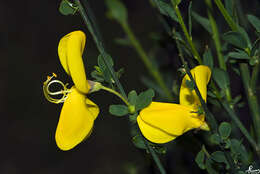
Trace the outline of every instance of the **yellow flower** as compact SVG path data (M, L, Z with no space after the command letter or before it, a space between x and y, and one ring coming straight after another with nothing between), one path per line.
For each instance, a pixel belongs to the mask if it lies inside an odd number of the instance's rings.
M141 131L145 138L152 142L157 143L166 143L173 140L177 137L192 129L197 128L204 130L210 130L205 120L205 116L198 113L198 109L201 105L198 97L196 94L195 90L191 90L186 86L186 81L191 79L186 74L182 81L182 84L180 90L180 104L165 103L157 102L152 102L148 107L143 109L140 113L137 118L137 122ZM206 101L207 91L207 85L210 79L211 73L210 69L206 66L200 65L191 70L191 73L197 85L204 100Z
M83 63L82 56L84 50L86 37L82 31L75 31L68 34L61 39L58 46L58 53L60 61L64 69L69 76L71 76L73 81L75 85L71 89L67 89L65 85L58 80L52 80L53 76L56 77L55 73L52 77L48 77L46 82L44 84L44 93L47 99L52 102L57 103L64 102L61 112L55 136L56 143L59 148L64 151L72 149L90 135L93 128L94 121L98 115L99 111L99 107L85 96L90 91L90 85L87 80ZM59 83L65 89L57 92L52 92L49 90L49 86L54 83ZM56 99L49 96L51 95L57 95L62 93L63 97L60 99Z

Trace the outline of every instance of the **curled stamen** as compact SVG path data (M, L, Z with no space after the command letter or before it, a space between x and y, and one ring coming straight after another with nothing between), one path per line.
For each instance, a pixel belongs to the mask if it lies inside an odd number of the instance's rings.
M68 94L72 91L67 88L68 84L65 84L59 80L54 79L53 81L52 79L57 77L58 76L54 73L53 72L52 76L47 76L47 80L43 83L43 90L45 98L50 102L58 104L59 103L63 103L66 99L68 95ZM63 89L54 92L50 91L50 86L53 84L57 84L61 85ZM55 96L58 95L62 95L61 98L54 98L50 96Z

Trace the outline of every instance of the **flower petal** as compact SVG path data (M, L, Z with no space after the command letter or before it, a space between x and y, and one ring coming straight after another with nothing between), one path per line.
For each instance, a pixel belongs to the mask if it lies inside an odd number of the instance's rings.
M204 101L206 102L207 92L207 85L210 79L211 75L211 71L209 67L208 66L200 65L198 66L197 66L191 70L191 73L196 83ZM187 86L186 83L187 80L191 80L190 79L187 74L183 78L180 90L180 94L179 98L180 102L181 105L190 106L197 108L199 104L200 106L201 104L199 98L194 90L191 91Z
M166 143L172 140L186 132L194 128L198 128L204 124L199 115L194 112L193 108L177 104L165 103L156 102L152 102L148 107L142 110L137 118L137 122L142 133L149 141L156 143Z
M60 60L61 63L65 71L71 76L74 83L76 87L80 92L84 93L88 93L90 86L87 81L84 64L82 59L82 55L84 50L86 37L84 33L81 31L75 31L68 34L61 39L58 46L58 53Z
M87 104L86 103L86 97L75 88L73 88L75 87L71 88L71 93L69 93L67 99L66 99L62 108L57 128L55 137L57 145L61 150L69 150L71 149L81 142L87 137L89 136L91 132L93 127L94 121L99 112L98 106L88 100ZM91 108L87 107L90 106L88 103L92 103Z

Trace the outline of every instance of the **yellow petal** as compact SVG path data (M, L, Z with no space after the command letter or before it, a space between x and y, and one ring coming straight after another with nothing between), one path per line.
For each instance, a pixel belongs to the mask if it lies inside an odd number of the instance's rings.
M88 93L90 86L87 81L84 64L82 59L82 55L84 50L86 37L84 33L81 31L75 31L68 34L61 39L58 46L58 53L60 60L61 63L65 71L71 76L74 83L77 89L83 93Z
M89 136L93 127L94 121L97 116L99 112L97 105L96 105L85 97L82 93L78 92L76 88L72 87L74 88L71 88L71 93L69 93L67 99L66 99L62 108L57 128L55 137L57 145L61 150L69 150L73 148L87 137ZM88 107L91 106L90 108Z
M211 71L209 67L208 66L200 65L198 66L197 66L191 70L191 73L196 83L204 101L206 102L207 92L207 85L210 79L211 75ZM199 104L201 106L200 101L194 89L192 91L187 87L186 82L187 80L191 80L190 79L187 74L183 78L180 90L180 94L179 98L180 102L181 105L190 106L197 108Z
M194 112L193 108L177 104L165 103L156 102L152 102L148 107L142 110L137 118L137 122L141 131L145 138L152 142L157 143L166 143L172 140L186 132L192 129L198 128L205 123L201 119L201 118L198 114Z

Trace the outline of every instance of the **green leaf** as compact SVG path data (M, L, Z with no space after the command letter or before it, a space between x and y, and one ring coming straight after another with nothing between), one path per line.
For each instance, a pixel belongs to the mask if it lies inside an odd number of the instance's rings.
M98 65L105 81L109 83L112 83L112 77L106 65L105 64L105 63L102 58L102 57L101 53L98 57ZM111 67L113 67L114 64L113 61L112 57L109 55L106 56L106 57Z
M253 24L253 27L257 30L255 31L260 31L260 19L253 15L247 15L247 17L249 21L251 24L252 26Z
M209 47L208 50L207 48L203 55L203 64L208 66L209 67L211 68L209 69L213 69L214 63L214 62L211 50Z
M206 166L205 164L207 172L210 174L218 174L218 172L213 168L213 164L214 164L213 160L209 159L206 160Z
M213 74L213 78L221 89L226 89L229 85L230 83L229 78L227 72L223 70L218 68L214 68L213 71L212 76Z
M190 1L188 9L188 20L189 18L188 22L189 26L188 24L189 28L189 35L192 36L192 20L191 16L192 10L192 1Z
M231 17L233 17L233 8L234 4L233 6L233 0L226 0L224 1L225 3L225 7Z
M238 139L231 139L231 145L230 147L233 158L237 158L235 159L241 161L244 165L248 165L250 161L249 158L250 158L248 153L245 147L242 143L243 142L236 140Z
M175 5L179 5L180 4L182 0L172 0L172 1Z
M186 80L186 82L185 82L187 87L188 87L190 91L194 90L195 88L195 87L194 83L190 80Z
M127 16L127 10L123 3L119 0L107 0L105 1L107 6L109 10L108 14L109 16L109 17L113 18L118 21L118 22L123 24L127 23L128 14Z
M75 14L75 13L77 10L78 9L74 7L73 3L72 3L67 0L62 0L59 7L59 12L64 15L71 15Z
M201 25L202 25L202 27L208 31L210 33L212 33L212 31L210 23L208 19L204 17L200 16L200 15L193 11L192 14L193 18Z
M178 22L178 19L175 13L175 12L170 4L167 3L162 0L154 0L154 1L158 8L161 14L162 13L164 15L168 16L173 20L177 22Z
M258 53L259 52L260 42L260 38L258 38L254 43L251 50L250 56L255 56L257 52Z
M219 127L218 130L220 135L222 139L226 139L230 136L231 132L231 127L230 123L226 122L222 122Z
M248 59L246 60L250 59L250 58L246 52L239 50L237 51L239 52L230 52L228 55L228 57L235 59Z
M140 93L140 94L137 99L136 104L136 111L140 110L148 106L149 106L149 105L152 101L152 99L154 96L155 95L153 90L151 89L149 89L144 92Z
M138 113L133 114L129 115L129 120L130 122L135 124L136 122L136 118L137 120Z
M136 147L142 149L146 149L146 146L142 137L140 136L142 135L137 135L133 137L132 140L132 141Z
M91 74L92 79L93 78L98 82L103 82L104 80L103 76L101 75L99 75L101 74L96 71L92 71Z
M127 106L123 105L110 105L109 110L109 111L112 115L119 116L123 116L128 114L129 113L128 108Z
M136 91L135 90L131 90L133 91L130 91L128 95L128 99L130 104L135 106L137 101L138 96L137 95Z
M238 32L231 31L229 32L228 32L223 35L223 39L228 43L239 48L245 49L246 47L247 49L247 42L243 35L242 34Z
M211 159L219 163L225 163L226 165L227 170L229 167L229 165L226 159L224 152L220 151L215 151L217 152L213 152L211 155Z
M203 169L207 168L205 166L205 161L204 163L205 158L205 154L204 153L202 149L201 152L200 150L196 156L195 161L199 167L199 168Z
M220 136L218 135L220 134L215 133L211 135L210 138L210 142L216 145L222 144L221 143L222 141Z

